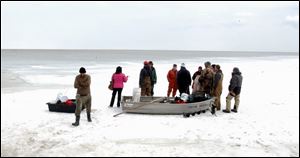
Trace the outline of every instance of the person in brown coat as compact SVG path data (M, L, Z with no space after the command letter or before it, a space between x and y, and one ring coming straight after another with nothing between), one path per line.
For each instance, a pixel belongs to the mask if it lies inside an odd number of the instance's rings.
M212 96L212 90L214 74L212 67L211 69L211 64L208 60L206 63L205 61L205 68L202 72L199 78L199 81L203 89L204 93L210 96Z
M152 73L150 69L149 63L148 61L144 61L144 65L143 70L142 68L140 72L139 85L141 89L141 96L151 96L151 79Z
M81 73L75 77L74 88L77 88L76 101L77 101L75 114L76 118L76 122L71 124L74 126L78 126L79 125L80 115L82 109L82 105L86 107L87 115L88 122L91 122L91 114L90 116L91 110L91 97L90 90L91 78L90 76L86 74L86 72L85 68L81 67L79 71Z
M216 65L215 67L215 71L213 91L213 96L216 97L215 102L215 103L217 110L220 110L221 109L221 105L220 98L222 93L222 89L223 75L221 68L220 70L220 65Z

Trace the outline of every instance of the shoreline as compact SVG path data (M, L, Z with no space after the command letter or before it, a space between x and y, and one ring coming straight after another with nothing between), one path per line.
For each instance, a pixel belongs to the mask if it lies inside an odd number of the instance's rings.
M34 90L42 88L52 89L63 88L70 88L71 84L65 84L47 83L35 83L27 81L25 80L27 79L22 78L22 74L19 74L8 68L1 68L1 92L6 93L11 93L20 91L33 90ZM260 57L264 60L272 61L281 60L296 60L300 61L298 59L292 58L289 56L285 56L288 58L277 58L271 59ZM45 74L36 74L39 75L57 75L57 73L53 72L49 72ZM260 61L261 62L265 62L260 60L250 60L252 63ZM25 71L37 71L34 69L29 69ZM250 59L248 58L244 57L246 58L244 59ZM64 76L62 77L67 77L65 76ZM43 69L39 70L40 71ZM74 76L75 78L75 73Z
M53 89L64 88L68 88L71 86L69 85L51 84L38 84L30 83L21 78L18 74L12 72L8 72L4 71L3 73L1 70L1 93L13 93L18 92L35 90L42 89Z

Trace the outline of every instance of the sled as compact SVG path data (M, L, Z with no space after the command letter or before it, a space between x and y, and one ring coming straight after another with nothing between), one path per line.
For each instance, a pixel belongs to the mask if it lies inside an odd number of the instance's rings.
M74 103L73 103L70 105L67 104L63 102L58 102L56 103L45 103L48 105L49 111L54 112L60 112L71 113L75 113L76 108L76 104ZM77 99L71 99L72 103L73 102ZM84 105L83 107L82 105L82 110L85 109Z

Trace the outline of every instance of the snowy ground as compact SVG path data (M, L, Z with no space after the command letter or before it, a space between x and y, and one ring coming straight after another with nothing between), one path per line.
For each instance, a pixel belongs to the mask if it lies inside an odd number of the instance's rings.
M74 114L57 113L49 112L45 103L55 98L58 92L62 92L70 97L74 97L75 91L72 86L76 73L65 76L59 76L51 72L47 74L21 75L16 72L7 72L1 81L1 156L299 156L299 61L298 57L291 58L277 57L262 59L252 59L234 60L221 64L224 74L222 101L222 108L225 108L225 98L232 68L237 65L242 72L244 79L242 88L240 109L239 113L225 114L217 111L217 117L207 113L184 119L181 115L167 116L161 115L157 116L149 115L124 114L114 118L113 115L122 111L116 108L111 109L107 108L112 93L107 88L111 74L117 65L112 65L105 69L86 69L92 75L92 123L87 122L85 111L82 113L80 126L75 128L70 125L75 119ZM167 89L166 74L173 63L161 62L156 61L155 65L158 75L158 83L155 88L155 94L159 96L165 96ZM131 95L133 88L137 87L138 75L142 64L128 63L123 68L124 73L129 76L129 81L125 85L123 95ZM198 63L186 61L187 68L193 73L198 67ZM51 70L51 68L40 66L33 66L32 70L39 69Z

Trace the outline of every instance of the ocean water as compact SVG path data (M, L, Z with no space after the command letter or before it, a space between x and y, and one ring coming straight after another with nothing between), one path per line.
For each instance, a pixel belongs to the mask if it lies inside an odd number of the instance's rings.
M300 53L282 52L255 52L205 51L179 51L143 50L1 50L1 87L10 87L18 84L27 83L59 83L62 85L69 83L70 84L74 76L78 74L78 69L83 66L93 75L105 76L108 72L109 76L115 70L116 66L120 66L124 67L125 71L133 73L138 73L143 66L143 60L151 60L154 62L154 66L159 66L157 71L167 71L174 64L180 65L183 61L188 66L191 71L197 70L197 66L203 66L205 61L210 61L217 64L224 65L230 63L240 63L243 61L255 60L253 61L264 60L278 60L282 58L298 58ZM138 74L134 74L134 76L138 76ZM165 72L160 73L164 75Z
M43 67L50 70L54 67L58 65L65 65L65 67L83 65L97 65L101 64L105 65L118 64L122 64L141 63L145 60L151 60L155 62L159 62L166 63L174 61L178 62L182 61L195 62L203 62L206 60L214 60L217 62L223 62L227 60L235 60L235 58L252 58L254 57L259 58L284 56L291 57L299 56L299 52L241 52L219 51L187 51L155 50L1 50L1 69L5 69L15 67L21 67L25 65L30 65L34 68L41 68Z

